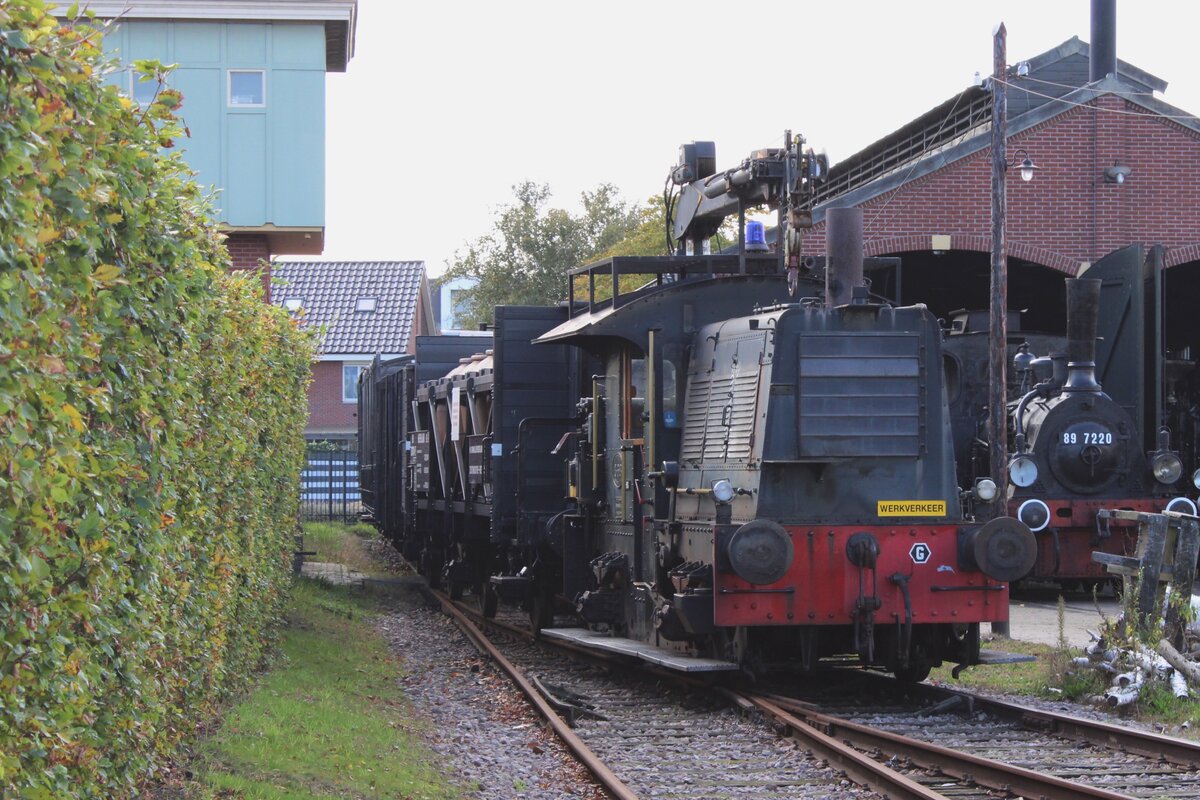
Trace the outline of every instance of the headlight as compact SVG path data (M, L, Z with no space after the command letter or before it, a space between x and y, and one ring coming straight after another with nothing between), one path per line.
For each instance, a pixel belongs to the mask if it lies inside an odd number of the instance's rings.
M1192 481L1195 488L1200 489L1200 469L1197 469L1192 476Z
M975 488L975 493L979 500L986 502L990 502L996 497L997 489L995 482L988 478L984 478L977 481Z
M1033 498L1023 502L1017 510L1017 519L1027 525L1032 532L1039 532L1047 527L1051 516L1049 507L1045 502L1039 499Z
M1018 487L1026 488L1034 484L1038 477L1038 469L1034 459L1026 455L1019 455L1011 461L1008 468L1011 482Z
M731 502L735 494L734 488L728 479L720 479L711 484L712 493L716 502L723 504Z
M1182 472L1182 463L1180 459L1175 453L1167 452L1159 452L1152 457L1151 468L1155 479L1162 484L1172 484L1179 480Z
M1186 514L1195 516L1197 513L1197 506L1192 500L1186 497L1178 497L1171 500L1164 509L1168 511Z

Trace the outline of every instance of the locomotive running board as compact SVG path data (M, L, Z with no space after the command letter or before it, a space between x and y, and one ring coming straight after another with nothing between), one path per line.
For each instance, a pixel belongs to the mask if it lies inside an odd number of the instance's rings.
M990 650L981 650L978 665L994 665L1035 662L1038 661L1036 657L1032 655Z
M1035 656L1002 651L986 650L981 650L979 654L979 661L975 664L958 664L951 669L952 678L958 679L961 673L972 666L1002 665L1008 664L1034 662L1038 659Z
M582 628L543 628L540 636L568 641L583 647L635 657L645 661L671 670L685 672L711 672L738 671L737 663L713 659L687 656L636 640L614 637Z

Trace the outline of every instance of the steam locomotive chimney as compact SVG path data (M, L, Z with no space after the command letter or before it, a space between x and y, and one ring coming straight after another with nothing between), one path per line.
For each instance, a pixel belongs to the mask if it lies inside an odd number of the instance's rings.
M1068 376L1063 392L1098 392L1102 389L1095 379L1095 348L1101 281L1096 279L1067 279L1067 318Z
M863 211L856 207L831 208L826 211L826 307L833 307L851 304L854 288L863 285Z
M1117 74L1116 39L1116 0L1091 0L1091 29L1089 82L1093 82L1104 79L1107 74Z

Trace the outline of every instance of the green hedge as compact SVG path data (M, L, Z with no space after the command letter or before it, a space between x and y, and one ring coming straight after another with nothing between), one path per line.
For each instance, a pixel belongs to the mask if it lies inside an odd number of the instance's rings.
M85 21L67 26L47 15L41 0L10 0L0 4L0 798L119 797L131 795L228 692L239 689L262 662L285 596L296 517L312 342L280 310L264 303L255 276L229 277L228 258L202 198L178 155L166 155L180 130L173 116L181 97L165 90L149 108L136 107L97 79L104 67L98 35Z

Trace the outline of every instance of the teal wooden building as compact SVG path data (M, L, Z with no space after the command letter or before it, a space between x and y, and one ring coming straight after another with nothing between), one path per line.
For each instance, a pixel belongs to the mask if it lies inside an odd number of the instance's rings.
M117 20L105 39L105 48L124 65L146 58L177 66L167 83L184 94L181 114L192 136L176 143L201 183L215 188L219 222L227 231L229 248L236 267L253 267L275 255L317 255L323 251L325 216L325 73L344 72L353 54L357 8L355 0L134 0L94 1L85 4L101 18ZM152 83L139 83L128 68L109 77L136 101L149 102L157 87Z

